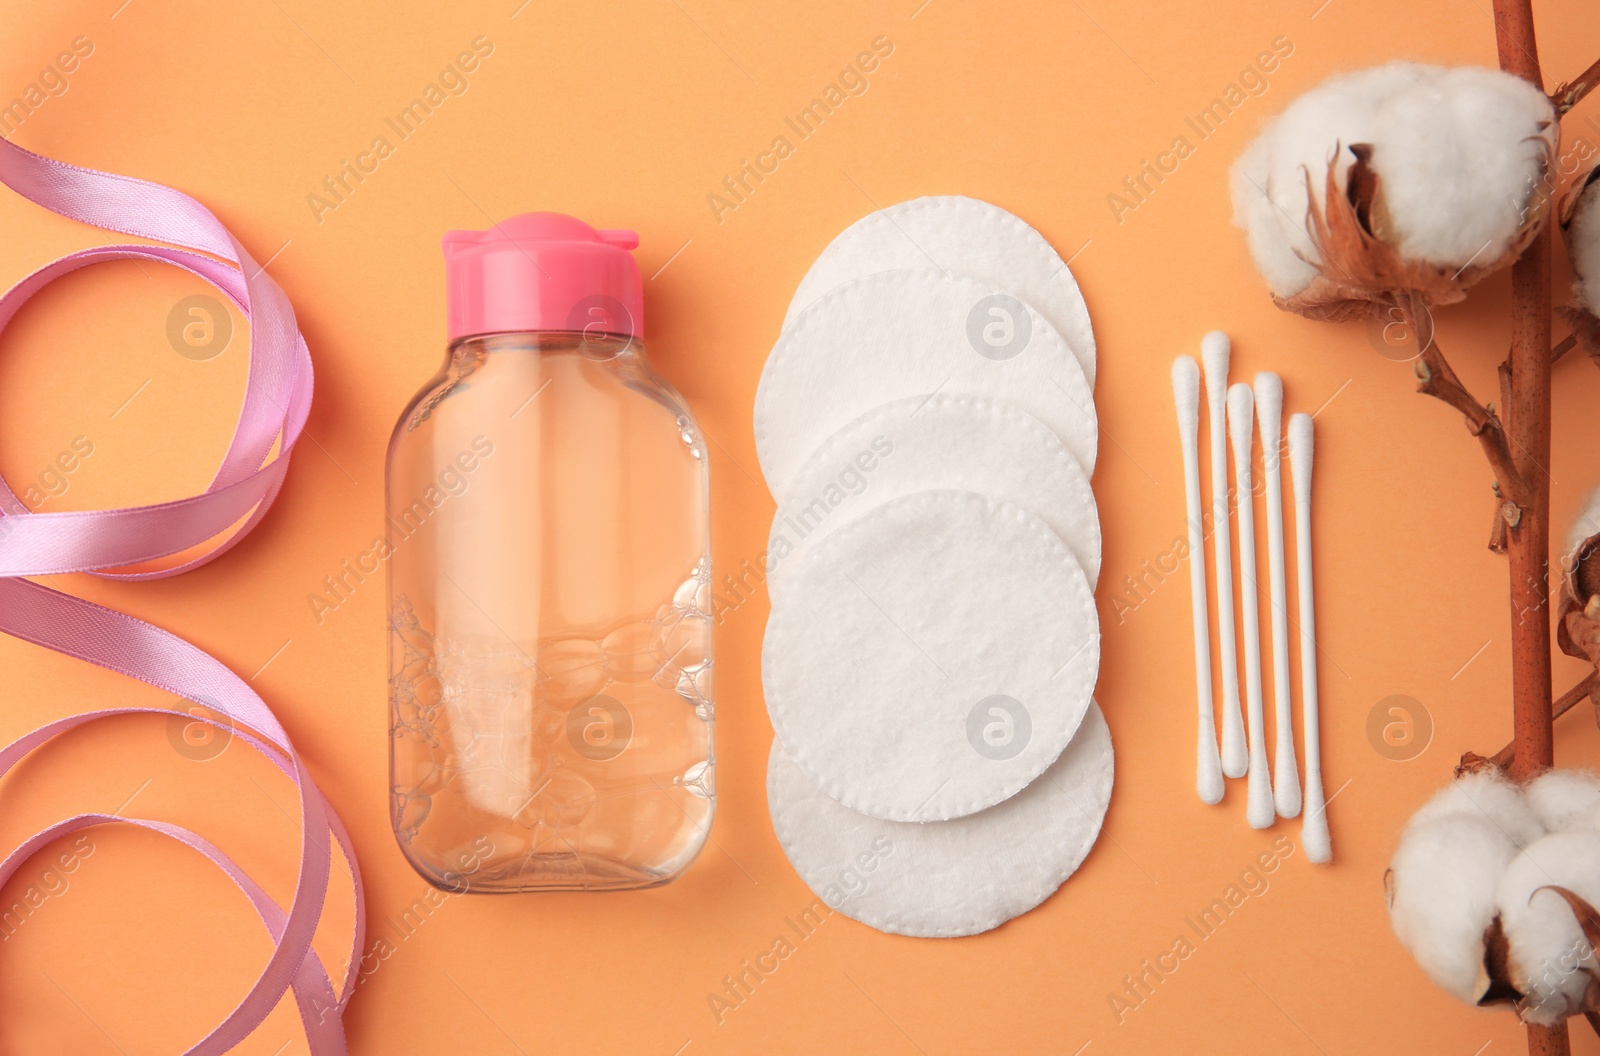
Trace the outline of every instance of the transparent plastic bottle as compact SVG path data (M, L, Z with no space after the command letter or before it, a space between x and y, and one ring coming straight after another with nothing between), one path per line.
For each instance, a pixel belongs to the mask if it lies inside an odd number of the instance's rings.
M450 342L445 364L405 408L387 453L385 556L389 589L392 822L403 853L424 878L447 890L487 892L642 888L670 881L696 857L714 814L712 658L707 453L701 432L679 397L647 364L640 344L642 299L632 231L599 231L560 213L518 215L484 232L454 231L445 236Z

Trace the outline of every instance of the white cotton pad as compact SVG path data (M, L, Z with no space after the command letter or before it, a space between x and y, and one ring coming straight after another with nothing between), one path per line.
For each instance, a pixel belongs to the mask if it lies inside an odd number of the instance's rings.
M1066 339L1092 388L1095 376L1096 353L1088 312L1080 289L1065 262L1036 230L1013 214L988 203L957 195L918 198L872 213L850 226L826 247L797 287L783 324L786 330L804 308L839 284L877 272L905 268L929 268L972 277L1009 292L1033 306Z
M1094 466L1098 427L1092 394L1082 369L1060 334L1030 306L976 279L930 270L902 270L875 274L836 287L804 310L780 337L766 363L756 394L754 419L757 453L770 490L780 495L803 463L833 432L874 407L900 398L941 393L978 395L1011 401L1052 429L1088 474Z
M829 907L881 931L920 937L951 937L981 933L1034 908L1052 894L1081 864L1101 829L1113 787L1113 753L1109 731L1098 706L1092 706L1065 752L1039 779L1013 797L981 813L949 821L918 824L873 819L844 807L814 787L775 741L769 758L768 803L777 838L800 877Z
M1054 762L1082 721L1097 679L1100 651L1098 618L1086 578L1070 550L1042 520L1017 506L965 491L922 491L888 501L829 533L793 564L782 602L769 617L763 651L764 688L769 715L788 755L822 791L855 811L894 821L937 821L974 813L1016 794Z
M1037 515L1068 545L1094 589L1101 563L1101 534L1095 498L1086 474L1049 428L1014 405L980 397L941 394L930 397L910 397L876 407L834 433L805 463L777 497L779 504L769 539L767 589L778 605L787 571L798 558L827 533L869 509L908 493L932 489L961 489L1012 503Z

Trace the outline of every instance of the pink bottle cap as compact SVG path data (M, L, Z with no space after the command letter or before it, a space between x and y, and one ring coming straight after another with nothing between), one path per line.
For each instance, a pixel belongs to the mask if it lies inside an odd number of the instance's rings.
M447 232L442 241L446 264L448 332L451 343L470 335L532 331L564 331L642 337L642 282L637 264L629 251L639 245L637 233L627 230L597 230L572 217L551 211L516 215L484 231L460 230Z

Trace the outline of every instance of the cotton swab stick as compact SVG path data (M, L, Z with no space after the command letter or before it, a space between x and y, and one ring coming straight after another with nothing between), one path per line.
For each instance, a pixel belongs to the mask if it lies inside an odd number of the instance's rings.
M1184 356L1175 360L1171 371L1184 465L1189 567L1191 591L1198 708L1198 728L1196 781L1199 798L1207 804L1216 804L1223 798L1224 786L1219 756L1213 704L1206 580L1199 472L1198 434L1199 368L1194 359Z
M1277 813L1284 818L1296 817L1301 809L1301 793L1295 755L1291 709L1282 484L1282 448L1281 415L1283 395L1282 379L1274 372L1257 373L1254 384L1257 418L1263 455L1268 538L1276 744L1274 756L1275 771L1273 783Z
M1247 822L1254 829L1270 827L1276 817L1265 740L1263 692L1261 666L1252 469L1252 450L1254 427L1253 393L1249 385L1239 383L1228 390L1228 420L1235 470L1239 532L1239 596L1244 639L1245 683L1248 721Z
M1311 493L1313 458L1313 427L1310 415L1296 414L1290 418L1287 433L1296 510L1297 562L1301 649L1302 711L1305 745L1306 778L1302 842L1311 863L1331 862L1331 840L1325 813L1325 804L1321 772L1311 538Z
M1208 410L1212 477L1213 547L1217 583L1218 623L1223 699L1221 763L1223 771L1229 778L1245 777L1249 765L1240 707L1233 606L1226 438L1224 412L1231 345L1228 336L1218 330L1205 335L1201 342Z

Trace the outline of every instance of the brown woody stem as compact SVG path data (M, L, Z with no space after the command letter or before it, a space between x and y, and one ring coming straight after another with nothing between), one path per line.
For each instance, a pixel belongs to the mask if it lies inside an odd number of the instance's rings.
M1492 552L1498 554L1506 554L1509 527L1503 511L1504 502L1501 496L1498 482L1493 487L1495 498L1488 549Z
M1494 494L1494 506L1491 531L1488 548L1491 552L1502 555L1506 553L1509 526L1505 511L1506 499L1497 480L1492 486ZM1500 408L1508 407L1511 402L1511 381L1509 361L1502 361L1497 370L1500 395Z
M1400 309L1424 349L1415 363L1419 392L1437 398L1462 414L1470 433L1478 438L1492 469L1502 502L1521 508L1527 495L1527 488L1513 458L1505 429L1495 412L1481 403L1466 389L1450 366L1427 326L1426 308L1415 303L1414 295L1410 302L1401 298Z
M1558 116L1563 116L1591 91L1600 84L1600 59L1598 59L1576 79L1570 82L1563 82L1550 97L1552 103L1556 108Z
M1565 1019L1552 1026L1544 1026L1530 1023L1526 1025L1529 1047L1529 1056L1570 1056L1571 1051Z
M1551 360L1552 364L1557 362L1577 345L1578 335L1575 330L1551 349Z
M1600 681L1600 676L1594 671L1589 674L1552 704L1552 719L1559 717L1590 696ZM1502 770L1508 769L1512 761L1515 743L1508 744L1486 761Z
M1506 410L1514 468L1523 491L1506 494L1523 512L1508 533L1512 625L1514 752L1510 773L1523 779L1553 764L1548 596L1549 497L1546 470L1550 448L1550 379L1551 357L1550 225L1546 223L1512 268L1511 400ZM1542 88L1531 0L1494 0L1494 11L1500 67Z
M1516 500L1522 515L1508 528L1512 650L1513 753L1508 771L1513 778L1524 779L1553 764L1552 679L1548 599L1549 489L1544 466L1549 463L1551 436L1551 225L1547 222L1512 267L1511 399L1504 409L1516 471L1526 489ZM1492 0L1499 66L1543 91L1531 0ZM1564 1021L1552 1027L1527 1024L1529 1056L1570 1056L1570 1046ZM1571 88L1555 103L1559 116L1588 89Z

